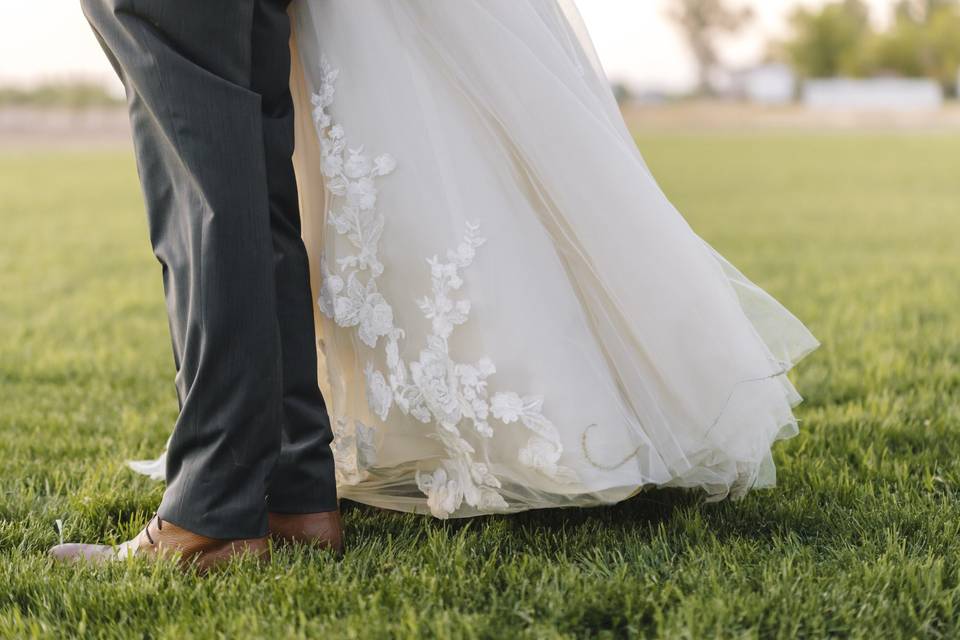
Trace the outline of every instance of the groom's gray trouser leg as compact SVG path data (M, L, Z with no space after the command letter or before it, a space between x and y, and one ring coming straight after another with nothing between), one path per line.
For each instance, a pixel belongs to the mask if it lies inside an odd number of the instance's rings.
M300 514L337 508L329 418L317 386L315 342L307 259L300 235L296 188L292 167L293 109L288 86L289 62L287 0L81 0L86 15L127 89L138 167L147 205L151 241L162 268L175 361L180 413L168 450L167 488L159 510L161 517L197 533L217 538L245 538L265 535L267 510Z

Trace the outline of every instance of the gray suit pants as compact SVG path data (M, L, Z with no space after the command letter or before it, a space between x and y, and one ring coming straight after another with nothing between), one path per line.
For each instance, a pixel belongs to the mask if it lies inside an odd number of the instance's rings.
M292 167L293 107L289 89L288 0L81 0L85 14L126 87L138 168L147 207L150 238L162 271L175 363L180 413L168 448L166 491L158 512L161 517L194 532L223 539L263 536L267 529L266 511L298 514L337 509L329 417L317 385L315 339L307 257L301 238L296 184Z

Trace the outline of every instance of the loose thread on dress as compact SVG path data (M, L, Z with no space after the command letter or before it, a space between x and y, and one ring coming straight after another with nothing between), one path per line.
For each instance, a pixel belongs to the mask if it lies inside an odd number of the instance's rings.
M776 378L787 374L790 368L788 364L778 360L777 364L781 366L781 370L765 376L740 380L733 385L721 409L704 433L704 436L708 435L717 425L730 403L738 387L743 384L759 382ZM637 456L644 447L642 444L638 446L618 463L611 465L606 465L596 462L590 454L587 442L588 435L591 430L600 425L593 423L585 428L581 436L581 446L584 457L595 468L605 471L615 471Z
M637 456L642 448L642 445L637 447L619 463L611 466L601 464L593 460L587 445L587 436L591 429L600 426L594 423L589 425L584 430L581 436L581 441L582 451L585 458L592 466L601 470L608 471L613 471L623 466L633 458Z
M737 388L742 384L765 381L788 374L789 368L789 364L778 360L777 364L782 368L780 370L772 374L756 378L741 380L734 384L729 393L720 411L711 423L711 424L704 433L704 436L708 435L716 426L729 405Z

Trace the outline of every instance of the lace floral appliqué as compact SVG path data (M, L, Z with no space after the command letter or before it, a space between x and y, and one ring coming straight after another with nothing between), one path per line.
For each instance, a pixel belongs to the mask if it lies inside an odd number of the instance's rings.
M559 465L562 449L556 428L542 413L543 398L536 396L522 396L513 392L488 392L488 380L497 370L489 357L470 364L455 361L450 353L448 340L456 327L467 322L471 308L469 299L455 297L463 282L461 272L472 264L478 248L484 244L477 224L468 224L461 242L442 259L436 256L427 260L431 276L431 293L416 301L432 328L416 360L406 362L400 355L400 344L406 333L395 325L390 302L378 291L377 279L385 270L377 255L386 216L377 210L378 192L376 179L393 173L398 163L388 153L372 157L361 147L347 147L345 129L334 123L328 109L333 103L338 72L321 59L321 86L312 96L313 115L320 141L322 171L331 200L328 221L340 236L347 238L354 251L336 257L335 269L325 259L321 261L322 280L318 302L321 312L344 328L356 328L359 341L373 350L383 343L387 370L383 373L369 359L365 367L366 395L370 411L384 422L393 408L435 428L429 436L441 444L447 456L433 471L418 471L416 481L434 515L443 518L457 511L464 503L479 510L501 510L509 507L499 492L501 484L485 463L476 460L476 450L464 436L464 428L482 439L496 435L491 419L506 425L519 422L532 434L518 455L520 462L560 482L573 481L573 472ZM335 422L334 452L344 481L360 482L365 469L374 464L376 448L372 427L340 417Z

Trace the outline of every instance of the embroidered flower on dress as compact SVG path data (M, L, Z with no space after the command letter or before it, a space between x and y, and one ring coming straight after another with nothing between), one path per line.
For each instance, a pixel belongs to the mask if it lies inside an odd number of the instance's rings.
M393 172L397 167L396 161L390 154L384 154L377 157L374 161L375 172L377 176L385 176Z
M376 191L370 178L362 178L348 184L345 192L348 206L362 210L370 210L375 207L377 198Z
M495 417L507 424L518 421L524 409L524 405L523 401L517 393L511 392L499 392L493 398L491 404L491 409Z
M335 308L336 296L344 289L344 280L339 276L331 273L327 265L325 257L321 258L321 270L322 278L318 300L318 304L321 311L324 315L333 318L335 317Z
M408 364L401 358L399 344L406 334L394 324L393 308L378 290L376 280L384 270L377 254L386 216L377 211L378 191L375 178L392 174L398 165L389 153L370 158L363 146L348 149L344 127L334 124L327 110L333 103L337 73L324 58L321 62L321 86L311 99L321 147L321 170L332 201L327 222L358 251L352 253L333 249L339 273L331 271L325 259L321 260L322 281L317 303L322 313L344 328L356 327L359 341L373 350L384 337L387 375L378 370L369 358L365 367L366 397L371 412L385 422L393 406L424 423L440 427L428 436L440 441L447 456L432 472L417 471L416 481L435 517L448 517L465 504L482 511L504 510L509 506L497 490L502 486L486 464L477 461L475 449L459 430L466 422L481 439L496 435L489 421L491 414L505 425L519 421L534 433L517 457L521 462L561 482L572 479L573 473L557 464L563 450L556 429L542 413L542 399L503 391L488 399L488 379L497 369L488 357L473 364L455 362L449 351L448 340L456 327L467 322L472 307L468 299L454 297L464 283L461 271L470 266L485 239L477 235L479 225L468 223L462 241L442 259L437 256L427 259L431 277L431 294L416 301L432 328L418 359ZM374 430L358 421L339 417L335 422L335 452L339 475L345 482L360 482L375 462Z
M365 374L367 382L367 393L371 410L382 420L386 420L393 402L393 393L382 373L378 371L373 367L372 363L368 362L365 368Z
M364 178L371 172L372 164L369 158L363 152L363 147L355 149L349 149L349 157L344 164L344 171L348 178L357 179Z
M572 472L558 465L563 450L557 428L542 414L543 398L539 396L531 396L521 397L513 392L501 392L494 395L491 403L493 415L507 425L518 420L535 434L519 452L519 458L522 463L558 480L568 481L572 479Z
M355 423L355 433L357 453L357 460L359 468L366 469L373 467L376 463L376 456L375 429L367 426L357 420Z
M436 421L445 428L454 430L461 419L457 379L453 362L446 354L438 349L428 349L420 352L420 358L409 365L413 382L420 390L423 400Z
M393 325L393 314L392 309L385 299L376 289L376 281L371 278L365 287L361 284L355 272L351 272L346 283L345 295L338 295L334 297L333 316L339 325L345 327L358 326L358 334L361 341L372 349L377 346L378 337L389 334ZM330 286L336 286L336 282Z
M332 451L334 458L338 484L357 484L366 478L369 472L365 471L376 464L376 453L375 430L356 420L351 420L345 417L339 417L333 420L332 427L334 438L332 446Z

